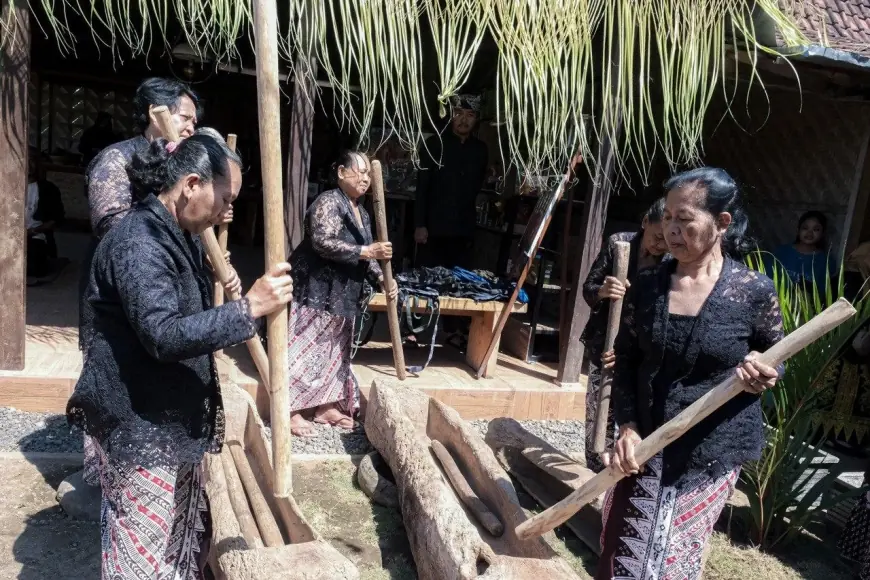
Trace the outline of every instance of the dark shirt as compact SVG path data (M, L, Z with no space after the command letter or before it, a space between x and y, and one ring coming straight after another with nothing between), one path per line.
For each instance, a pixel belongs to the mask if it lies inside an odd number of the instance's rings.
M450 129L439 137L430 138L426 143L428 153L424 150L418 177L415 205L415 227L426 227L431 237L473 237L476 220L476 201L485 180L488 163L488 151L486 143L470 135L463 143Z
M618 424L636 423L641 437L646 437L664 422L670 420L713 388L734 374L736 367L750 351L764 352L783 337L782 317L775 287L770 279L726 257L719 279L692 324L684 355L667 354L669 349L679 348L679 344L668 346L668 329L673 327L669 319L669 294L671 278L678 261L670 260L638 274L624 303L622 324L616 343L616 362L613 381L613 401L614 415ZM665 485L679 484L702 472L717 478L748 461L759 459L764 439L760 398L751 393L741 393L665 448L663 479ZM656 382L661 373L666 375L665 385Z
M246 298L212 308L212 283L202 248L190 233L184 232L156 196L149 196L101 240L93 259L84 305L92 311L93 331L82 372L66 408L69 421L97 439L111 457L141 465L174 465L199 462L206 451L219 448L223 435L223 412L213 351L253 338L257 329Z
M126 167L136 152L148 146L148 140L142 135L114 144L100 152L89 165L86 174L86 179L92 231L96 237L102 237L130 211L132 198Z
M373 243L370 218L361 202L359 206L362 228L356 220L351 201L339 188L323 192L308 208L305 218L305 238L291 256L292 275L294 282L294 299L297 304L347 318L355 318L359 311L363 284L367 277L373 285L381 276L381 269L376 260L362 260L360 256L362 247Z

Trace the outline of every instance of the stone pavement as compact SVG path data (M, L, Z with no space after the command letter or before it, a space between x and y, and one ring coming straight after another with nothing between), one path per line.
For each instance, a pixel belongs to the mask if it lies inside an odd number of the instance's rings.
M59 506L55 498L57 487L64 478L80 469L82 459L56 458L29 458L4 454L0 459L0 558L0 578L12 580L86 580L99 578L100 539L98 522L80 521L68 517Z

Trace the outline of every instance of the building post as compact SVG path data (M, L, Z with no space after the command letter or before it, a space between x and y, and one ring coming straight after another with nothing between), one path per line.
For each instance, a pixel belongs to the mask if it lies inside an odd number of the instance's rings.
M20 370L24 368L26 332L25 315L26 253L25 206L28 172L28 92L30 61L30 16L27 2L23 0L4 1L0 17L4 23L11 23L0 35L0 125L0 182L4 188L0 199L0 330L0 370Z
M310 57L306 55L300 55L297 61L290 122L287 164L287 174L285 196L285 220L286 242L288 255L301 243L304 233L304 218L307 207L307 201L312 139L315 113L314 105L316 85L316 80L303 72L310 69L312 76L316 73L317 67L315 59L310 58L310 68L305 66L305 59Z

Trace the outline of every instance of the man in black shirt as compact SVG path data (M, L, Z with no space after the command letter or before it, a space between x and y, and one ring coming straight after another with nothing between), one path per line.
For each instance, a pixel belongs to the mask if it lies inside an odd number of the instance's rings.
M418 177L415 207L415 242L420 245L420 265L426 266L469 267L476 221L476 200L484 183L488 162L488 150L486 144L471 134L478 120L480 108L480 96L460 95L452 99L453 115L450 130L428 140Z

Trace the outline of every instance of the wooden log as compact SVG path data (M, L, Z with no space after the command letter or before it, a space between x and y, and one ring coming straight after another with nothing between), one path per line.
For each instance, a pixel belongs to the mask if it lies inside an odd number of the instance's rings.
M250 548L263 547L263 542L250 507L238 472L230 450L225 444L219 455L223 469L227 492L232 508L240 527L242 534Z
M1 35L6 41L0 49L0 83L2 98L0 109L0 182L4 188L0 198L0 274L0 325L2 332L0 339L0 370L23 370L25 365L26 321L26 251L25 210L28 181L28 123L30 66L31 24L28 2L12 1L0 5Z
M644 464L668 445L734 397L744 391L742 383L735 374L705 394L682 412L659 428L635 447L635 454L638 464ZM526 539L543 534L562 524L580 509L625 477L614 464L601 472L580 488L558 503L516 527L516 536ZM845 298L840 298L834 304L759 356L759 361L771 366L777 366L854 315L856 311Z
M397 305L397 299L389 299L389 289L393 287L394 282L390 260L382 260L381 265L384 278L384 289L387 299L387 314L392 346L395 370L400 381L404 381L407 376L399 324ZM388 242L388 232L385 207L385 199L382 170L380 161L374 159L371 163L373 201L378 241L382 243Z
M221 251L219 243L212 228L207 228L200 236L221 289L229 279L230 274L224 257L225 252ZM246 343L264 384L269 392L269 362L264 348L258 336L250 338ZM168 107L164 106L158 106L151 109L151 113L160 132L168 141L179 141L179 136L172 121ZM241 294L232 294L230 300L241 300Z
M499 538L504 532L504 526L477 495L468 483L446 447L438 441L433 439L430 446L434 452L459 498L490 534Z
M249 461L242 446L237 443L230 443L226 445L230 450L235 466L251 506L262 540L267 547L277 547L285 545L284 540L275 518L259 486Z
M595 428L593 446L593 451L598 454L604 453L605 447L607 430L614 428L608 419L610 413L611 391L613 369L602 369L600 383L597 412L595 419ZM623 298L612 300L609 307L609 315L603 352L608 352L612 350L618 333L622 314ZM613 268L613 275L624 285L627 279L631 245L627 242L617 241L614 248L615 252Z
M280 127L280 98L277 26L277 5L275 0L253 0L254 18L253 26L255 41L261 165L263 187L266 258L266 271L287 260L287 250L285 246ZM271 402L270 407L274 469L273 493L278 497L288 497L292 492L290 408L287 374L288 314L286 307L267 316L267 328Z

